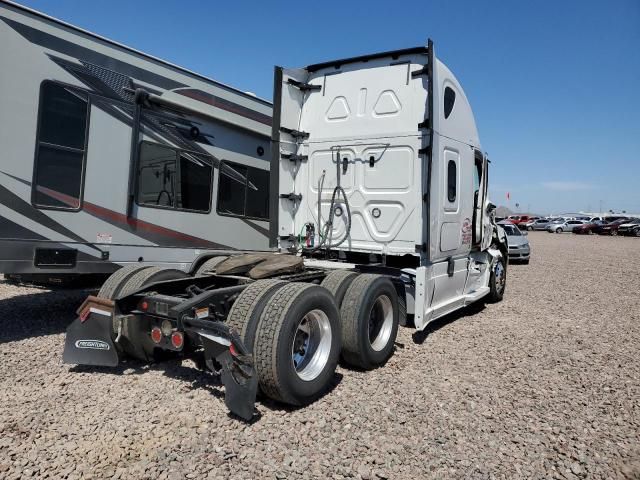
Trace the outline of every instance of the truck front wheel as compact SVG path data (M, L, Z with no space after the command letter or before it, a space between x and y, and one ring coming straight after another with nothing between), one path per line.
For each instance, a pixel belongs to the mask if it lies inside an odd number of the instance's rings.
M329 388L333 379L339 356L341 345L339 315L334 299L328 290L318 285L298 283L291 283L280 288L271 296L261 315L254 344L254 360L261 391L272 399L296 406L307 404L315 400Z
M488 301L492 303L496 303L502 300L506 286L507 273L506 266L506 262L504 257L500 257L494 261L491 272L489 282L490 292L488 296Z

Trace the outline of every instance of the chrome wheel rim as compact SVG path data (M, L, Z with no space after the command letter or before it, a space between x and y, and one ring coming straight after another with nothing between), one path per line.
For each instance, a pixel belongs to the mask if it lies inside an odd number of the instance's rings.
M502 261L496 261L494 268L494 272L496 288L497 291L500 292L504 289L506 278L505 270Z
M324 369L327 364L331 350L332 336L331 326L326 313L318 309L314 309L306 314L299 323L294 334L291 350L292 363L298 377L305 381L311 381L318 377Z
M369 339L371 346L374 351L380 351L385 348L389 341L392 332L393 322L393 309L391 299L386 295L382 295L377 298L372 307L369 316Z

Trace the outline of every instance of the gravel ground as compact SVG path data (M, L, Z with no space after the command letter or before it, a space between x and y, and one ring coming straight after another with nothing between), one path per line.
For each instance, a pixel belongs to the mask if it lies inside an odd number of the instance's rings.
M220 387L210 382L209 377L173 361L150 366L130 362L117 370L70 367L61 363L63 331L86 292L68 290L55 292L0 283L0 478L247 478L408 478L640 478L640 300L640 240L633 238L581 237L533 232L530 237L534 254L530 265L511 265L505 301L443 319L423 334L401 329L396 353L384 368L366 373L339 367L334 389L312 406L293 411L266 401L257 402L260 418L250 426L228 417Z

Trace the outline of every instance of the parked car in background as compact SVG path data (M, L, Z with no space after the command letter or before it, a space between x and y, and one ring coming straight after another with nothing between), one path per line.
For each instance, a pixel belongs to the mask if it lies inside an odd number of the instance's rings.
M545 230L549 231L549 228L556 225L561 225L568 221L563 218L559 217L554 217L556 218L550 218L544 229Z
M619 220L628 220L632 217L625 216L623 216L617 215L619 216L612 215L611 216L607 216L602 218L605 223L610 223Z
M527 215L512 215L507 218L507 220L508 220L514 224L519 226L520 228L524 228L524 225L532 220L534 217Z
M632 236L640 237L640 224L639 224L627 229L623 232L619 229L618 233L621 235Z
M612 236L618 235L618 230L621 225L628 223L632 219L628 218L623 218L599 226L594 232L601 235L614 235Z
M531 231L532 229L531 227L536 221L541 220L541 217L530 217L528 221L520 224L520 228Z
M551 233L559 233L572 232L574 228L581 226L587 223L589 223L584 220L570 220L566 221L554 222L547 227L547 231Z
M507 236L508 250L508 257L510 262L521 262L525 264L529 264L531 248L527 236L527 232L521 232L518 226L508 221L505 221L498 223L504 230Z
M539 218L539 219L529 222L525 224L526 230L532 231L533 230L546 230L547 226L555 219L549 218Z
M595 233L594 230L597 227L606 223L606 222L601 219L596 220L591 220L580 226L574 227L573 232L575 234L586 234L591 235Z
M620 235L630 235L636 228L640 226L640 219L638 218L632 218L632 219L620 225L617 232Z

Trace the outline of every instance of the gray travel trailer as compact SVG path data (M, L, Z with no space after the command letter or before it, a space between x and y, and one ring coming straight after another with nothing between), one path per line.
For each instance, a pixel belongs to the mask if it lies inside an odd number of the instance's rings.
M424 330L430 322L476 301L500 302L505 292L508 254L505 233L493 220L495 206L487 200L489 161L481 149L472 110L459 82L435 55L432 42L428 46L345 59L294 69L275 68L271 177L271 241L280 253L233 255L216 266L213 272L176 280L154 281L159 272L152 268L115 272L98 296L89 296L78 310L78 317L67 330L63 359L65 363L116 366L124 355L150 361L160 352L193 357L199 366L219 374L225 389L225 402L233 413L247 420L253 417L256 391L285 404L302 405L312 402L334 385L334 373L340 356L346 365L365 370L382 367L393 353L399 324Z
M187 272L197 270L209 255L234 250L268 250L269 211L268 192L272 104L240 91L11 2L0 1L0 6L0 271L11 278L62 279L83 274L109 274L123 265L135 264L163 266Z

